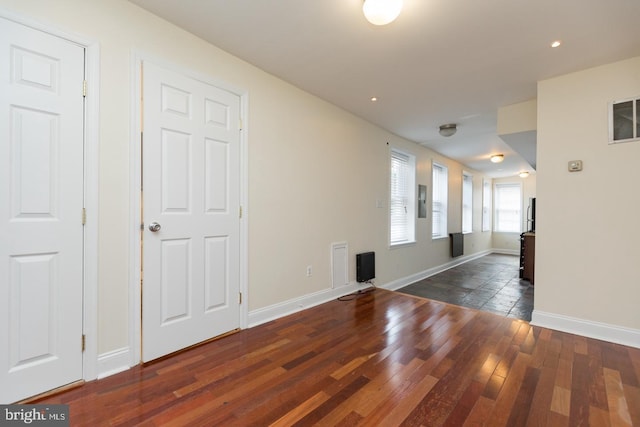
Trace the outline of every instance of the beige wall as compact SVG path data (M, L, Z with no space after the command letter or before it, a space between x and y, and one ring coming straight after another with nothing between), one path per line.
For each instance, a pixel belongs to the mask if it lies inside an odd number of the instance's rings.
M498 135L502 135L522 132L535 131L537 128L537 99L531 100L499 108L497 114L497 131Z
M388 196L389 144L416 154L418 170L417 183L431 186L431 160L436 159L449 167L450 181L449 231L461 231L461 166L426 149L389 133L294 87L218 49L123 0L0 0L0 7L68 32L96 40L100 45L100 155L99 294L99 354L128 346L130 337L128 317L130 253L129 192L133 185L130 178L131 56L134 51L152 55L196 72L208 75L247 91L249 103L248 132L249 159L248 253L249 309L254 310L331 288L330 247L332 242L347 241L350 249L350 279L355 280L355 252L376 250L378 285L415 274L450 261L448 239L431 242L430 218L417 220L417 244L390 250L388 246ZM466 254L491 249L490 233L480 233L480 213L474 219L474 234L465 236ZM474 173L474 211L480 212L482 174ZM306 265L313 265L313 276L306 277ZM382 200L383 208L377 208L376 200Z
M640 250L640 228L638 224L640 205L640 166L640 141L608 145L608 103L617 99L640 96L640 57L539 82L538 88L538 214L536 244L536 277L535 310L640 330L640 277L639 272ZM571 160L583 160L583 172L568 173L567 162Z

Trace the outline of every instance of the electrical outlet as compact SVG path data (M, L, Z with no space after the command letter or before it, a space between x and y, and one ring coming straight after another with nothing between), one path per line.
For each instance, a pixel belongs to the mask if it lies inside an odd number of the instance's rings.
M310 265L308 265L306 271L306 275L307 277L311 277L312 275L312 266Z

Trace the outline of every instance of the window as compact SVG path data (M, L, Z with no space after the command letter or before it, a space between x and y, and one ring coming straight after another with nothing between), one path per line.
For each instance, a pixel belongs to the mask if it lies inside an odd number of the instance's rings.
M482 231L490 231L491 227L491 206L492 202L491 195L491 184L489 180L485 179L483 181L483 190L482 227Z
M521 232L521 187L519 183L499 183L495 185L494 227L494 231L501 232Z
M448 191L448 169L444 166L434 162L432 166L433 175L432 180L432 239L447 237L447 213Z
M609 130L609 139L610 143L622 142L636 140L640 139L640 99L630 99L626 100L613 102L610 107L609 118L610 123Z
M390 244L395 245L415 242L415 156L392 149L391 154L390 191Z
M473 226L473 176L463 171L462 192L462 233L471 233Z

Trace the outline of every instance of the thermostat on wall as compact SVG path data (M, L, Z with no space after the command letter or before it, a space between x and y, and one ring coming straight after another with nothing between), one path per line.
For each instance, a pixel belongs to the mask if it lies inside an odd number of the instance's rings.
M582 171L583 167L582 161L580 160L573 160L568 162L568 171L571 172L575 172Z

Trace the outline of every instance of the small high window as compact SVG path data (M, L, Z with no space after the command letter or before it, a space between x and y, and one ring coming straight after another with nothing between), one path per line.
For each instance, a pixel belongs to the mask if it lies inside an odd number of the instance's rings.
M611 104L610 113L609 139L610 143L626 142L640 139L640 98L630 99L620 101L616 101Z

